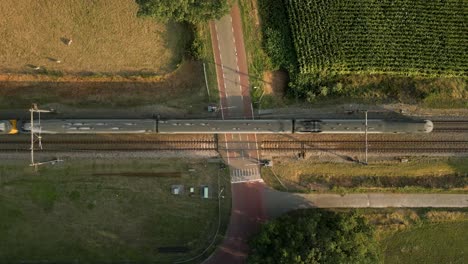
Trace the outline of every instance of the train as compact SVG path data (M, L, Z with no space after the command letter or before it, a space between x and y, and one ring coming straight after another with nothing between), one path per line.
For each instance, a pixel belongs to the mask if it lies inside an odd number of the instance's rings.
M0 134L17 134L34 132L44 134L150 134L154 133L167 134L215 134L238 133L251 133L270 134L274 133L293 134L328 133L342 134L347 133L366 133L365 121L361 119L267 119L248 120L246 119L226 120L184 119L161 120L157 119L48 119L35 122L32 127L30 121L12 120L0 120ZM429 120L412 121L401 120L368 119L367 124L367 133L430 133L433 129L433 123Z

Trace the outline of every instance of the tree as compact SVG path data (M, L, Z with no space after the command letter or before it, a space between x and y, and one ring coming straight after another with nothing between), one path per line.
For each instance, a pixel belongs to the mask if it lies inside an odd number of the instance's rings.
M195 23L204 22L213 19L220 19L223 15L228 13L230 7L228 1L229 0L135 0L139 6L138 15L151 16L163 22L170 20L173 20L179 22L186 22Z
M316 209L296 211L281 217L264 225L259 233L250 242L250 251L248 263L282 263L286 264L325 263L335 264L340 263L381 263L379 247L374 238L374 230L364 219L355 212L347 213L340 213Z

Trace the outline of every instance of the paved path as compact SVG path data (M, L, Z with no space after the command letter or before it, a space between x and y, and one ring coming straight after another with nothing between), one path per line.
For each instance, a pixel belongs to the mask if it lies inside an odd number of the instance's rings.
M373 208L396 207L468 207L468 194L403 194L381 193L367 193L342 195L336 194L301 194L281 192L272 189L264 185L263 198L266 202L265 207L266 214L268 218L274 218L284 213L295 209L319 207L320 208Z

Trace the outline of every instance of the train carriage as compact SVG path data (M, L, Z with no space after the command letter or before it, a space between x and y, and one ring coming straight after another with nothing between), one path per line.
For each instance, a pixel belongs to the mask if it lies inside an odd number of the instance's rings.
M294 131L296 133L337 133L341 134L352 133L365 133L366 128L365 125L365 121L361 119L356 120L350 119L345 119L341 120L337 119L325 119L319 120L300 119L295 120ZM375 119L369 119L367 122L367 133L430 133L433 128L432 122L428 120L418 121L408 121L400 120L396 121Z

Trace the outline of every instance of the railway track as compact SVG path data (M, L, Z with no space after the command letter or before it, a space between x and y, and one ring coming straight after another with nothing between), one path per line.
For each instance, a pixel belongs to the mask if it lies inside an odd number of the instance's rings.
M468 121L466 120L441 120L439 121L433 121L434 126L433 131L433 132L452 133L468 133Z
M42 143L44 147L42 151L120 151L124 152L139 151L216 151L222 149L226 142L213 140L99 140L44 140ZM375 153L384 152L407 152L430 153L468 153L468 140L368 140L368 146L369 150ZM364 150L365 144L363 140L298 140L294 141L282 140L263 140L257 144L259 150L266 152L301 152L326 151L340 151L359 152ZM29 142L22 140L9 140L7 141L0 141L0 152L28 152L30 147ZM256 149L256 142L228 142L230 151L242 150L246 150L246 143L251 143L249 144L251 150ZM239 147L235 147L238 143Z
M375 153L384 152L407 152L430 153L468 153L468 141L462 140L454 140L450 141L434 140L419 141L411 140L370 140L368 143L368 150ZM355 140L335 141L327 140L325 141L263 141L261 145L262 151L277 152L300 152L325 151L348 151L353 152L365 150L365 142L362 140Z
M48 141L42 140L43 150L50 151L56 150L79 151L143 151L195 151L210 151L217 150L217 142L214 140L141 140L137 141L133 140L118 140L82 140L78 141L74 140L54 140ZM19 151L30 150L30 143L22 141L0 141L0 151L8 151L15 150Z

